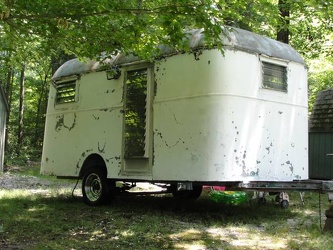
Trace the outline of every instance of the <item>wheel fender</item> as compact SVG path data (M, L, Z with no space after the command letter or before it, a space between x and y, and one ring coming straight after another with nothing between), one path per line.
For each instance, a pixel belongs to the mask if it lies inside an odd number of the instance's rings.
M89 169L98 167L99 168L103 171L107 177L107 170L106 165L104 160L100 155L96 154L91 154L85 159L80 170L79 177L82 178Z

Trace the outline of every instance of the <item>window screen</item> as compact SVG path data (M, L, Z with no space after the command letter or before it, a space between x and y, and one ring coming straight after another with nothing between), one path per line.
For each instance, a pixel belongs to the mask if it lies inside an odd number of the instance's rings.
M262 76L263 81L262 84L264 88L270 89L287 92L287 68L284 66L266 62L262 62L263 72L263 78Z
M71 103L76 101L76 82L74 79L73 81L65 82L58 85L56 91L56 104Z

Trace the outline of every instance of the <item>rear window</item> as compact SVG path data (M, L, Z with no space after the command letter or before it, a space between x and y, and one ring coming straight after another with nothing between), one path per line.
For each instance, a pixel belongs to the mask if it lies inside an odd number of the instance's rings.
M263 88L275 90L280 91L287 92L288 87L287 82L287 67L282 65L272 63L268 62L262 62L262 84Z

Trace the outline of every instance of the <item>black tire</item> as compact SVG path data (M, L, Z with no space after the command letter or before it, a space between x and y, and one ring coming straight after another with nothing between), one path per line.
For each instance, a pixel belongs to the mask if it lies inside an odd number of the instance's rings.
M281 208L283 209L287 209L289 206L289 201L285 200L282 200L280 204Z
M262 197L258 198L258 202L261 206L261 204L266 204L266 198L265 197Z
M82 184L82 191L84 202L89 205L94 206L105 204L109 201L111 201L111 192L110 181L107 180L106 173L99 168L95 167L91 168L84 174Z
M174 198L182 200L197 200L200 196L202 192L202 185L193 185L193 189L191 190L187 190L179 191L178 192L177 187L176 184L173 188L172 195L173 193Z

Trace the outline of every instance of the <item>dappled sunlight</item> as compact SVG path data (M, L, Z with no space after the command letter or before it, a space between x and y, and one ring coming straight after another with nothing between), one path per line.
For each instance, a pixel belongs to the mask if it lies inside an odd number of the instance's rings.
M13 189L11 190L0 190L0 199L6 199L21 198L26 197L37 193L30 192L32 191L30 190Z
M318 215L318 211L308 210L310 209L305 209L301 211L303 212L301 213L304 213L306 215Z
M44 197L55 197L67 194L71 194L72 190L69 188L63 188L55 189L50 188L48 189L18 189L4 190L0 190L0 199L7 198L11 199L12 198L32 197L36 195L40 195Z
M252 249L279 249L286 248L287 244L287 240L285 237L284 239L278 238L272 235L267 235L264 233L262 228L258 227L244 225L242 226L236 226L238 227L233 226L224 228L211 228L206 230L215 238L226 241L232 246L239 247L246 247Z
M135 235L135 233L134 232L129 230L126 230L119 233L122 237L131 237Z
M178 232L169 236L174 243L175 249L185 249L189 250L196 249L206 249L206 241L208 238L209 245L224 246L246 249L287 249L288 243L289 238L279 238L273 235L268 235L264 233L262 228L258 227L244 225L242 226L216 227L209 228L205 228L201 230L195 229L189 229Z
M175 249L180 249L195 250L199 250L206 249L204 244L197 243L197 244L193 242L193 243L190 244L185 242L180 242L182 243L177 243L173 246L175 246Z
M170 238L174 243L175 248L178 249L205 249L205 243L202 238L202 232L196 229L191 229L185 230L178 233L172 234L169 236Z

